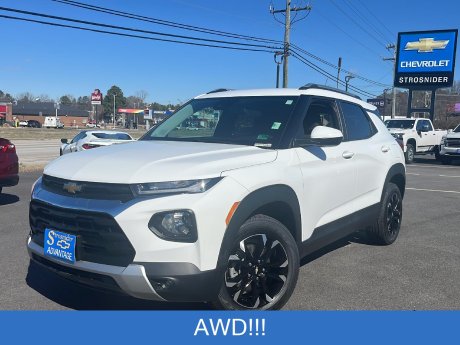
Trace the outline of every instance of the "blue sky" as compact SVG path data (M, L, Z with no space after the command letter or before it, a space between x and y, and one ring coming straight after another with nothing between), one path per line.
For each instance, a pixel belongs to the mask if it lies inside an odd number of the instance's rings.
M140 90L148 91L148 102L171 103L182 102L199 94L217 88L256 88L275 87L275 66L272 53L242 52L221 49L198 47L120 37L8 20L0 18L2 53L0 57L0 90L16 95L27 91L36 95L47 94L53 99L69 93L74 96L89 95L94 88L99 88L105 93L110 86L117 85L124 91L125 96L133 95ZM294 25L291 36L291 42L335 65L339 56L343 59L343 68L389 86L392 82L392 64L381 60L391 54L383 47L388 40L396 43L398 32L423 30L454 29L459 25L460 2L452 0L398 0L311 0L313 9L308 17ZM150 1L130 0L80 0L88 3L166 20L231 32L279 40L283 40L284 28L274 20L268 9L271 2L277 9L285 7L285 0L154 0ZM121 18L71 7L48 0L0 0L0 6L156 31L197 36L197 33ZM289 87L298 87L309 82L314 82L334 86L335 83L296 60L290 58ZM354 13L349 3L367 15L385 36L386 41L371 29L368 24ZM350 83L373 94L379 94L384 89L354 78ZM382 27L374 17L370 16L368 10L384 22L387 28ZM292 0L292 5L301 5L307 2ZM318 64L333 74L337 73L324 65ZM354 17L354 23L344 13ZM458 62L456 72L458 78Z

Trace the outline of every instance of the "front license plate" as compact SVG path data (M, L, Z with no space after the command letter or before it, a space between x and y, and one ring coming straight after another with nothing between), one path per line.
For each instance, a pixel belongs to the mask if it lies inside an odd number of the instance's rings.
M59 259L66 262L75 263L75 258L76 236L68 234L58 231L51 229L45 228L44 251L44 255Z

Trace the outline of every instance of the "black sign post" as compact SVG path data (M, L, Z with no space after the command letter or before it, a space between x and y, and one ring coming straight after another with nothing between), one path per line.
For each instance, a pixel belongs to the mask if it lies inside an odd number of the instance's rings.
M449 87L453 85L458 29L451 30L425 31L398 33L398 40L396 58L396 65L394 79L394 86L396 87L409 89L408 110L408 118L414 112L425 112L429 111L431 121L434 117L435 96L437 88ZM412 108L412 94L414 90L431 91L431 101L430 108Z

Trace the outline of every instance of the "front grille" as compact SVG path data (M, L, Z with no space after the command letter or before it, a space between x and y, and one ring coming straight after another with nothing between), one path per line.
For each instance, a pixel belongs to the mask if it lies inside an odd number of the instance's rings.
M444 146L449 147L460 147L460 139L446 139L446 145Z
M90 199L117 200L122 202L126 202L133 199L134 196L129 185L125 184L106 183L88 182L75 181L58 178L47 175L43 175L42 184L43 189L57 194L74 197ZM69 184L76 187L73 189L69 188Z
M76 253L76 259L103 264L127 267L133 260L135 255L135 251L131 244L113 217L107 214L102 213L67 209L54 206L33 199L30 204L29 217L32 241L40 246L44 247L44 234L45 228L52 229L77 236Z

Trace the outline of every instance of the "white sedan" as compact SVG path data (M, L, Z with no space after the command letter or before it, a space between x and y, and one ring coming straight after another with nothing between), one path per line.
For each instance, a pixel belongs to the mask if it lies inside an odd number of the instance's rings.
M124 132L111 131L101 130L84 130L77 134L69 143L67 139L61 139L62 144L60 150L60 155L66 154L68 153L82 151L108 145L123 143L129 142L134 140L130 135Z

